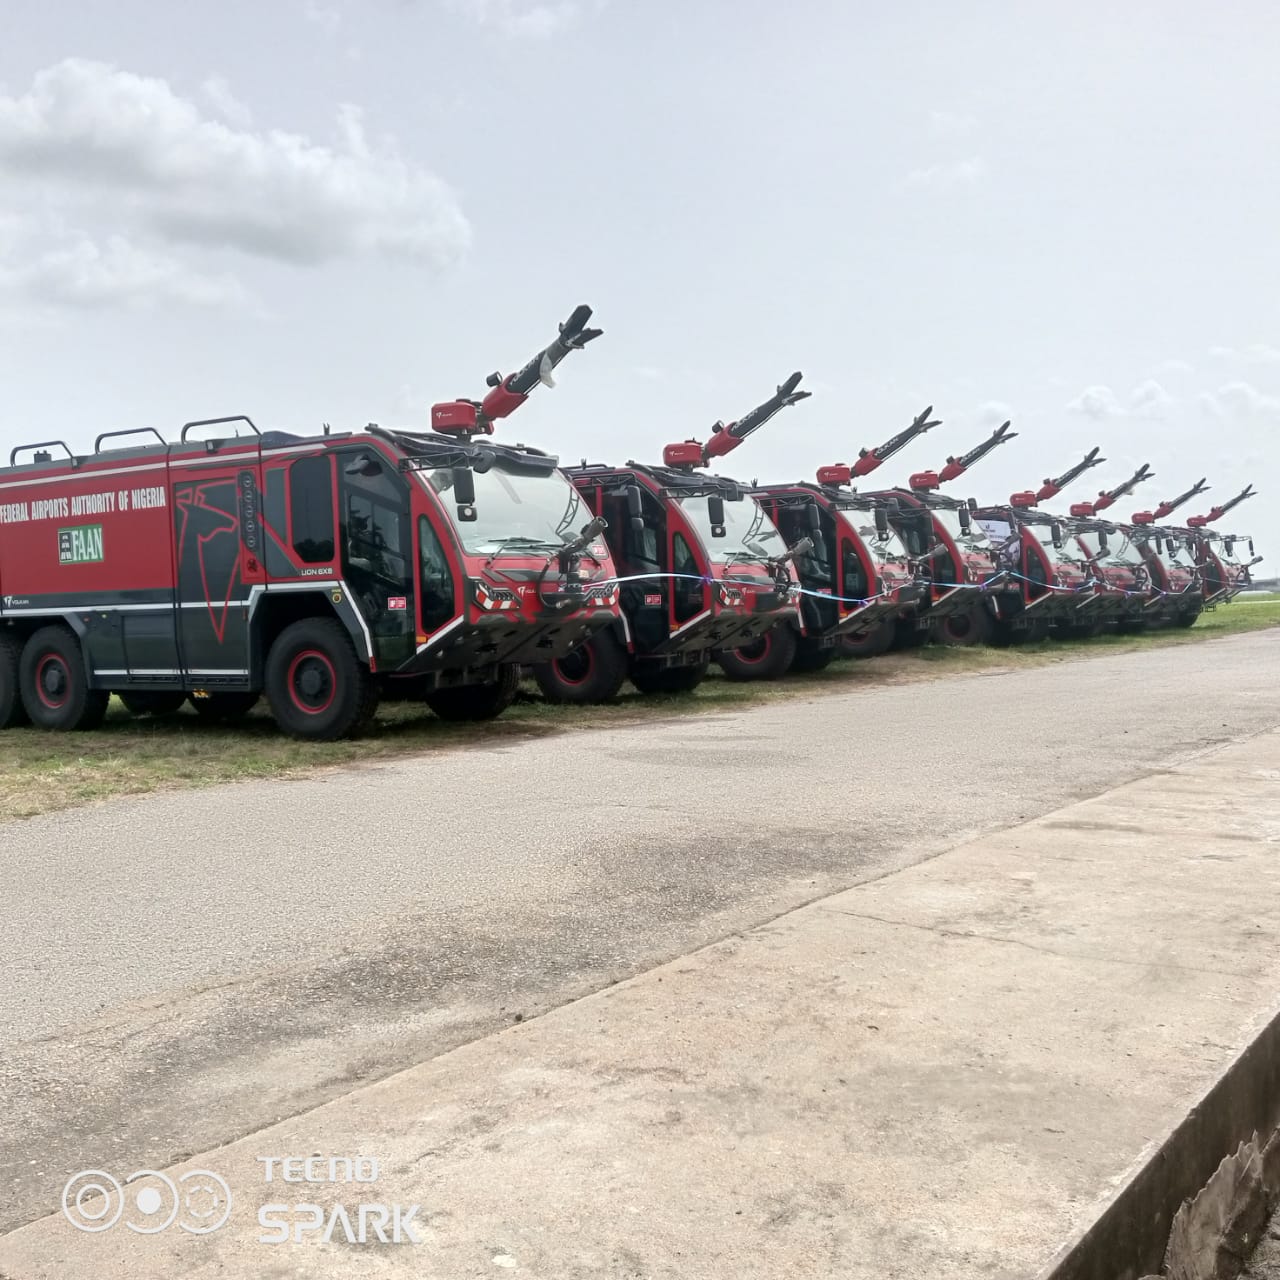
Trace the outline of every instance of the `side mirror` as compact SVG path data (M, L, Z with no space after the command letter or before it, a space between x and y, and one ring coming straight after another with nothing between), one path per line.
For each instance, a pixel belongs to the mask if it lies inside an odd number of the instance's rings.
M811 501L806 505L805 516L807 525L815 539L821 535L822 528L821 513L817 503Z
M724 499L719 495L710 495L707 500L707 508L713 537L720 538L726 536Z
M638 516L631 516L628 521L630 531L632 538L638 545L642 542L646 529L646 525L642 517Z
M1229 556L1233 553L1235 541L1234 538L1227 538L1224 542L1224 547L1225 553Z
M1164 552L1164 539L1160 536L1158 534L1154 541L1155 543L1155 548L1157 555L1162 555Z
M1106 530L1098 530L1098 542L1100 555L1108 553L1108 535Z
M1055 548L1062 548L1064 544L1063 533L1061 522L1054 520L1051 525L1051 531L1052 541Z
M460 522L473 522L478 518L475 507L476 495L474 476L470 468L463 466L459 466L452 469L454 499L457 504L457 514Z
M1249 553L1251 557L1255 555L1253 539L1251 537L1248 541L1248 545Z
M963 534L968 535L971 530L971 510L968 506L963 506L958 509L958 514L960 526Z
M890 530L889 514L886 508L877 505L874 511L874 517L877 536L881 539L888 539Z
M642 494L639 486L635 484L628 484L624 490L627 515L633 519L643 517L643 503Z
M381 473L382 468L377 459L368 454L360 454L344 467L344 474L351 476L362 476L371 477Z
M968 509L972 512L976 512L978 504L975 498L971 497L967 500Z

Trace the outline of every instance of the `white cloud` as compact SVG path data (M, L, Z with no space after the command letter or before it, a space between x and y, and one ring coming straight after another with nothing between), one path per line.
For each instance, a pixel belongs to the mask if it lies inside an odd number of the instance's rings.
M1109 386L1095 385L1088 387L1066 406L1067 411L1099 421L1130 417L1159 420L1167 418L1178 401L1155 379L1148 379L1130 392L1123 402Z
M1129 411L1135 416L1148 419L1161 420L1167 418L1176 401L1159 382L1149 378L1130 394Z
M1172 358L1163 361L1156 366L1155 373L1161 376L1179 376L1194 373L1194 366L1184 360L1176 358Z
M934 110L929 113L929 129L933 136L951 138L970 135L977 126L977 120L972 116L965 114Z
M65 244L40 253L15 255L0 263L0 294L38 305L78 309L155 306L166 302L206 307L245 303L246 295L239 283L230 277L199 272L170 257L161 256L135 246L115 235L101 247L86 235L78 235Z
M201 86L203 96L212 108L230 124L239 128L248 128L252 123L252 115L248 108L236 98L228 83L223 77L215 76L207 79Z
M94 212L175 243L228 249L297 264L318 264L346 256L375 253L398 259L443 266L459 257L468 246L471 230L452 193L439 179L401 155L392 140L375 148L366 138L359 110L345 106L340 113L338 144L326 147L299 135L276 131L253 131L206 118L193 103L178 96L164 80L135 75L98 62L69 59L37 73L30 91L19 97L0 96L0 166L11 190L19 181L71 209L89 202Z
M988 401L980 406L976 412L975 417L976 424L981 427L993 428L1014 417L1014 412L1011 406L1006 403L997 401Z
M907 181L909 185L922 186L947 186L972 184L984 177L988 172L986 162L978 156L963 160L935 164L926 168L913 170L908 174Z
M579 16L581 6L573 0L451 0L453 7L461 11L482 26L492 27L511 37L545 38L573 24Z
M1261 417L1272 419L1280 418L1280 398L1261 392L1249 383L1238 381L1223 385L1214 393L1203 393L1199 398L1202 409L1210 416L1219 419L1246 420Z
M1236 364L1259 365L1280 364L1280 349L1264 343L1255 343L1240 349L1218 346L1210 348L1210 355Z
M1114 417L1123 416L1124 410L1111 388L1103 385L1095 385L1087 388L1074 400L1067 405L1067 410L1098 420Z

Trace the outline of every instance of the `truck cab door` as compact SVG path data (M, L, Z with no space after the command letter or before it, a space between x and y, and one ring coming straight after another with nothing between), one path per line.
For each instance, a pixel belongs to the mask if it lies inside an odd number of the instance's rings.
M259 459L236 450L240 456L222 461L212 454L206 463L197 453L172 455L169 474L172 494L178 647L183 678L189 687L215 689L248 689L251 675L249 619L254 589L264 581Z
M350 589L371 637L375 670L393 670L412 658L416 650L417 583L408 481L377 450L356 448L339 452L339 537L343 578Z

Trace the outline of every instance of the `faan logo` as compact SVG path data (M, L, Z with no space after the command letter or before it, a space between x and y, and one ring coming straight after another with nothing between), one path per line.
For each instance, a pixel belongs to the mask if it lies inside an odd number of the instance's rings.
M77 564L101 562L104 558L103 525L98 524L61 529L58 530L59 563L64 564Z

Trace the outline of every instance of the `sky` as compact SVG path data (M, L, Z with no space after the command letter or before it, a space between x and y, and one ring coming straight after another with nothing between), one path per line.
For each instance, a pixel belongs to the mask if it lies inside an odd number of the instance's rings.
M714 0L121 0L0 3L0 446L58 437L85 451L100 431L150 426L171 437L185 420L246 412L262 427L297 431L381 424L426 429L433 401L483 396L485 375L522 366L579 302L591 305L604 335L498 429L573 461L658 460L662 445L741 416L795 369L814 396L777 417L717 468L742 479L797 480L892 435L929 403L944 423L875 473L888 485L970 447L1008 417L1019 436L950 488L992 502L1062 471L1095 444L1107 459L1059 500L1085 500L1147 461L1157 476L1114 513L1152 506L1206 476L1217 501L1253 482L1262 493L1226 523L1254 536L1272 574L1280 562L1280 78L1280 10L1263 0L994 3Z

